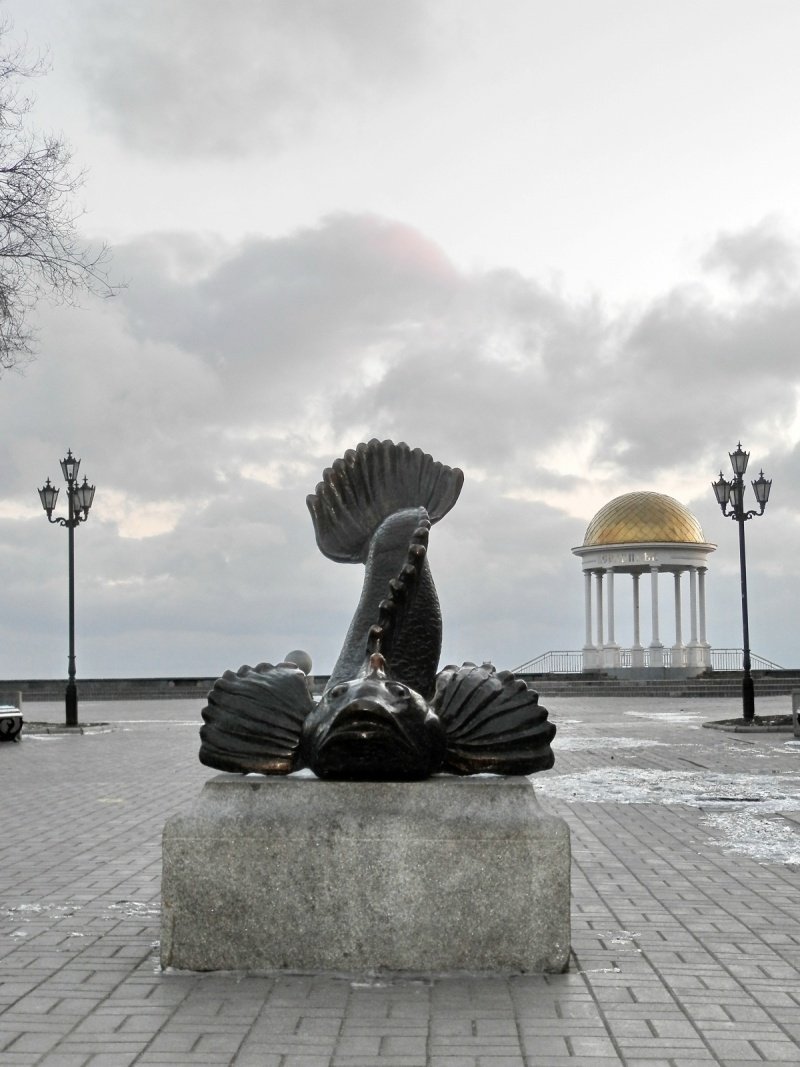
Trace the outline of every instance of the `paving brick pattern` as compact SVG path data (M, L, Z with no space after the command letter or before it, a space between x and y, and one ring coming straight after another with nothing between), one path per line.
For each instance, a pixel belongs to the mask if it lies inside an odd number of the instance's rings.
M542 800L570 822L573 847L573 957L569 973L555 976L401 978L160 973L158 958L161 829L166 818L189 805L210 773L196 761L199 701L83 703L81 718L111 723L76 736L26 733L21 743L0 745L0 779L5 817L0 850L0 1065L32 1067L167 1067L204 1064L249 1067L696 1067L711 1064L745 1067L800 1062L800 877L793 863L761 862L746 854L728 853L700 807L672 804ZM787 782L800 773L800 751L787 734L733 735L698 728L704 719L731 717L739 710L735 701L636 699L551 701L553 720L560 724L556 766L541 781L598 767L769 775ZM27 705L26 718L60 720L58 704ZM798 809L764 816L800 834ZM759 712L786 711L787 698L769 698Z

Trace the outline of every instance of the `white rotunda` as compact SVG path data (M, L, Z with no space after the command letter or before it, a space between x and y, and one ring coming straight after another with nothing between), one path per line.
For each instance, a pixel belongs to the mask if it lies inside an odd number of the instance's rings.
M706 638L705 579L708 558L716 546L707 542L697 518L683 505L667 495L641 491L617 496L601 508L588 525L582 545L571 550L581 558L585 589L585 642L583 648L583 670L602 670L614 675L617 671L668 674L676 676L698 675L711 666L710 646ZM615 638L615 577L621 574L632 576L632 645L621 649ZM663 645L659 622L659 587L662 574L672 575L674 614L674 644ZM640 578L649 574L650 612L651 621L649 645L642 645L640 617ZM689 641L684 643L682 577L688 572L689 600Z

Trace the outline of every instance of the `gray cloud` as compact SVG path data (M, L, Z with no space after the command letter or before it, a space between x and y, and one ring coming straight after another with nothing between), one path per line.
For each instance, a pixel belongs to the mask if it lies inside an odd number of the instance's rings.
M0 416L10 443L0 507L5 613L0 645L0 675L59 674L64 634L65 535L46 526L35 492L69 445L98 489L93 515L78 534L82 673L207 673L307 646L321 669L332 665L361 584L358 568L334 565L317 551L304 501L326 466L345 449L371 436L400 438L466 470L467 481L460 504L432 534L431 557L444 608L446 659L494 659L509 667L549 648L579 647L583 640L581 571L568 549L580 542L595 505L630 488L662 488L675 469L681 470L708 538L719 542L711 582L709 629L716 644L738 645L735 531L715 508L708 483L740 435L775 482L774 500L753 541L754 625L760 651L791 662L789 595L799 575L771 571L798 519L793 430L799 374L794 351L800 301L791 290L755 292L724 304L701 288L677 289L645 308L614 317L597 302L575 303L514 271L464 274L420 232L377 217L339 215L284 238L253 240L234 248L162 234L119 249L118 260L131 285L118 301L83 309L41 309L42 354L24 377L8 376L0 389Z
M800 302L793 293L779 302L756 300L720 307L707 291L692 289L677 291L650 307L634 325L621 349L602 404L607 427L621 449L618 461L623 470L638 477L674 466L684 466L705 458L710 441L725 441L732 434L789 428L796 412L796 395L788 383L797 381L796 344L800 322Z
M97 117L132 149L165 156L246 155L255 150L276 150L340 106L356 107L375 94L383 94L420 72L425 62L427 6L415 0L401 4L356 0L237 0L235 11L212 0L144 0L132 6L83 0L85 27L92 40L76 42L76 62L80 64Z
M336 215L282 239L251 239L226 257L222 246L217 254L222 261L202 278L165 277L160 264L169 262L170 234L145 238L119 251L120 267L138 280L123 297L137 335L161 339L201 353L210 365L233 364L252 373L264 368L273 378L290 371L299 359L309 363L346 355L348 347L361 359L365 348L401 328L409 328L447 302L461 281L442 251L412 228L372 216Z
M755 284L769 285L773 290L792 284L796 280L799 262L797 245L786 234L777 218L770 217L747 229L731 233L720 233L703 258L703 266L709 270L716 270L740 287Z

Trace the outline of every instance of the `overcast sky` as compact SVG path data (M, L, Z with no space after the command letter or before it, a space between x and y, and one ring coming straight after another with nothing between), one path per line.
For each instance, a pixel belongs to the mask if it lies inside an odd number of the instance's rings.
M431 536L430 562L443 604L445 661L488 660L509 668L549 649L578 649L584 640L581 564L570 552L605 501L639 488L668 493L692 508L716 550L708 578L708 637L716 648L742 646L736 526L720 515L709 486L740 439L775 485L766 516L747 524L752 649L784 666L798 666L799 553L800 215L800 5L794 0L277 0L4 0L17 39L50 58L51 72L35 84L37 128L63 133L85 175L82 228L89 239L113 244L113 277L128 286L111 302L85 298L79 308L39 305L37 362L0 380L0 418L6 446L0 484L0 568L3 590L0 678L60 677L67 663L67 534L46 522L36 492L71 447L97 491L89 521L76 532L78 677L212 674L305 647L321 673L331 668L359 593L361 568L332 563L318 552L304 499L336 456L370 437L401 439L466 472L463 496ZM629 587L617 586L618 638L630 641ZM664 584L661 637L671 643L670 587Z

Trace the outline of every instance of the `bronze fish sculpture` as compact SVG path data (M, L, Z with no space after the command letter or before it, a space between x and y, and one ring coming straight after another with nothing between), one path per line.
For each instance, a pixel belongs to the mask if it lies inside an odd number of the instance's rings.
M467 775L479 773L528 774L553 766L551 742L556 732L537 696L524 681L489 664L438 667L442 637L441 612L427 557L429 530L454 506L463 485L463 473L406 444L374 440L360 444L332 464L307 500L319 549L332 560L366 565L362 593L339 656L318 704L312 699L304 672L292 661L226 671L210 691L201 729L200 762L217 769L241 773L288 774L307 767L321 778L347 780L418 780L440 772Z

